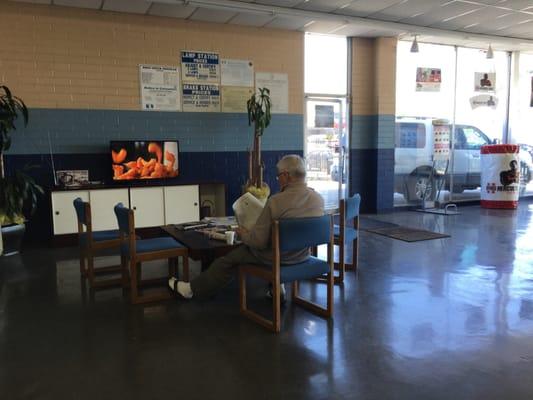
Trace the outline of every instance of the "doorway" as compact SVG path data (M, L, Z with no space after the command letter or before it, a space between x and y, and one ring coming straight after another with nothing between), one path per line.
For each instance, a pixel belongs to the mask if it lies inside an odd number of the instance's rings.
M339 199L345 198L347 187L348 156L347 158L348 141L347 110L345 97L331 98L322 97L306 96L305 103L305 129L304 136L307 177L307 184L323 196L326 208L338 208Z

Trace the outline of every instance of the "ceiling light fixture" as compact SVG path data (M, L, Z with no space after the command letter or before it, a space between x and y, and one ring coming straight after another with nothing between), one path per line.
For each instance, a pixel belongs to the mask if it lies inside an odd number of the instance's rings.
M419 51L419 49L417 39L417 35L415 35L414 38L410 51L412 53L418 53Z
M486 54L486 58L489 59L493 59L494 57L493 51L490 43Z

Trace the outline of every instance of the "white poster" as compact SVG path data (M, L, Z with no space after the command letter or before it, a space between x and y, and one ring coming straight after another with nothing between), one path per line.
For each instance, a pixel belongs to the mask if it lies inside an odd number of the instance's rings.
M247 112L247 100L252 96L254 91L253 87L222 86L221 89L221 108L222 112Z
M222 59L221 62L221 86L254 87L254 72L253 63L248 60Z
M475 72L475 91L488 92L494 92L496 83L496 73L490 72Z
M416 73L416 91L425 92L439 92L440 90L442 77L440 68L436 68L418 67Z
M181 103L179 87L179 67L148 65L139 65L140 73L141 101L143 110L154 111L180 111Z
M219 85L213 84L205 84L183 83L183 111L190 112L220 112L220 94Z
M184 82L205 83L214 83L218 84L220 81L220 75L219 54L212 52L182 51L181 54L182 79Z
M483 94L481 95L477 95L470 98L470 102L472 110L473 109L475 109L479 107L489 107L493 109L496 109L498 104L498 99L495 95Z
M450 156L450 125L446 123L434 124L434 137L433 154L434 160L448 160Z
M256 92L258 93L258 88L268 88L270 91L271 102L272 106L271 111L273 113L289 113L289 101L288 78L288 74L278 73L273 73L257 72L255 81L256 85Z

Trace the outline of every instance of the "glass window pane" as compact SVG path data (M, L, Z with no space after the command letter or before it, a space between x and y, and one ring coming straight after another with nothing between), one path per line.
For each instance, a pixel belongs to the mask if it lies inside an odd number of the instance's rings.
M305 93L311 93L347 95L347 39L344 37L340 37L311 34L305 35Z

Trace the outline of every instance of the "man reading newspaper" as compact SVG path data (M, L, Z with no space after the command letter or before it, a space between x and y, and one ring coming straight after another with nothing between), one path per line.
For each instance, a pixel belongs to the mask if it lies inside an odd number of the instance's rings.
M239 265L244 264L259 264L270 265L272 259L271 236L272 221L278 219L322 216L324 212L324 202L321 196L312 189L307 187L305 180L306 173L304 160L299 155L286 155L277 164L277 178L280 188L280 192L270 197L267 201L253 228L249 229L239 226L237 232L244 244L226 255L214 261L209 268L189 283L170 278L169 283L170 288L186 299L210 297L232 280ZM309 257L309 249L305 248L298 251L285 252L281 254L281 265L288 265L301 262Z

